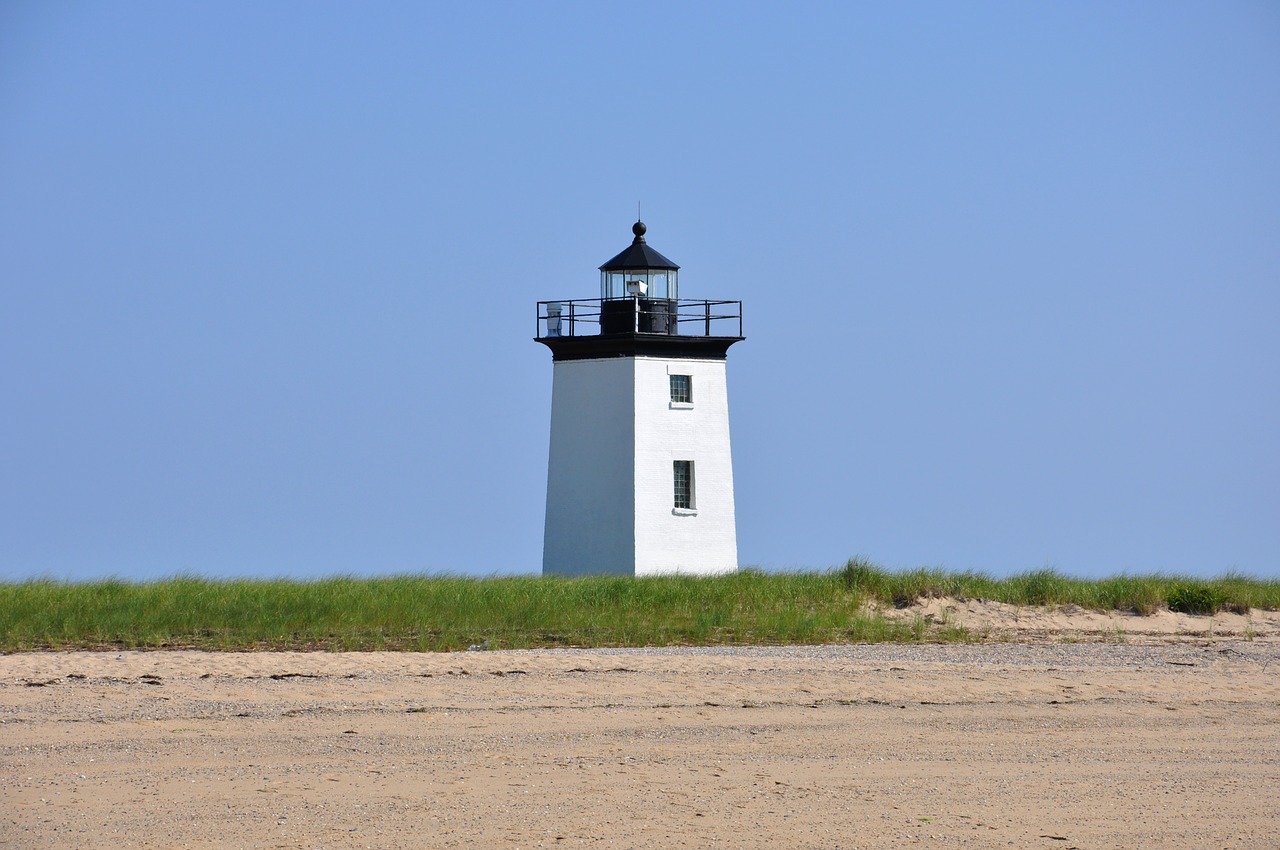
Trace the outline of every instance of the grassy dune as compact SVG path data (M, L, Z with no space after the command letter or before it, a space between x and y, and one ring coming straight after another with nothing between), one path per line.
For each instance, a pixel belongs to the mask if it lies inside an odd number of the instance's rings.
M1246 612L1249 608L1280 610L1280 580L1262 580L1231 572L1214 579L1197 579L1168 574L1123 575L1100 579L1077 579L1049 569L1026 572L999 580L982 573L922 569L899 572L887 572L862 559L853 559L839 572L847 586L884 602L903 606L921 598L949 597L983 599L1025 606L1061 605L1072 604L1092 610L1124 610L1148 616L1162 609L1192 614L1210 614L1222 611Z
M981 574L927 570L888 572L857 558L841 569L818 573L766 574L750 570L724 577L607 578L569 579L526 577L476 579L448 577L329 578L315 581L171 579L143 584L114 580L78 584L41 580L0 585L0 651L60 648L138 648L386 650L445 651L480 645L496 649L572 646L631 646L968 640L965 630L934 623L890 621L864 609L869 598L900 605L930 595L982 598L1026 605L1063 604L1152 612L1164 607L1193 613L1280 607L1280 583L1230 575L1209 581L1157 575L1083 581L1044 570L997 580Z

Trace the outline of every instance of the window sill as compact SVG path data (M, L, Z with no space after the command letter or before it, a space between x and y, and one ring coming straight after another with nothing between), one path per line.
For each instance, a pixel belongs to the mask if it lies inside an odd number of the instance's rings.
M676 516L696 516L698 513L697 509L673 508L672 513Z
M693 409L694 404L690 402L669 402L670 409Z

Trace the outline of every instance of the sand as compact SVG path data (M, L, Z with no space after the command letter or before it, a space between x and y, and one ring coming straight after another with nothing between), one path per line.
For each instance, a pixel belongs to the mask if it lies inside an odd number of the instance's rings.
M1021 642L1059 642L1075 640L1150 643L1190 640L1237 639L1253 641L1280 640L1280 611L1251 610L1248 614L1223 612L1210 616L1195 616L1162 609L1150 615L1141 615L1128 611L1092 611L1074 605L1025 607L979 599L956 599L944 597L923 600L906 608L881 607L882 614L901 619L922 617L931 623L960 625L982 639Z
M1135 640L1106 629L1054 638L1033 630L1025 641L961 645L475 652L449 654L349 653L58 652L0 656L0 846L8 848L189 847L193 848L710 847L737 848L1027 847L1040 848L1276 848L1280 843L1280 641L1269 633L1246 640L1198 629Z

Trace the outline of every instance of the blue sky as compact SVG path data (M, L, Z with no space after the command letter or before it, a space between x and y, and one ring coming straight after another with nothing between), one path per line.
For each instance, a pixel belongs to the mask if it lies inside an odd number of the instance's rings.
M1004 574L1048 565L1078 575L1155 571L1280 575L1280 5L1265 2L983 3L53 3L10 0L0 17L0 579L401 573L531 573L540 567L551 378L549 352L532 341L536 300L597 295L597 266L625 247L640 200L652 245L681 265L682 296L743 300L747 340L729 353L730 396L741 564L819 570L858 554L889 567L939 566Z

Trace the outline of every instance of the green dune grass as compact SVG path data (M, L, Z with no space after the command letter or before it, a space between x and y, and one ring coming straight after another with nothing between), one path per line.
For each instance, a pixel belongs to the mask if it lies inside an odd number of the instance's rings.
M476 578L408 576L377 578L336 577L312 581L264 580L210 580L185 576L152 582L105 581L72 583L43 580L0 584L0 649L7 651L79 648L192 648L216 650L288 649L449 651L480 645L498 650L519 648L950 641L970 640L964 629L922 620L888 619L866 609L870 599L902 606L921 597L948 596L989 599L1023 605L1066 604L1149 613L1164 607L1196 613L1280 607L1280 583L1231 574L1211 581L1159 575L1085 581L1042 570L998 580L981 574L925 570L890 572L857 558L839 570L772 574L749 570L721 577L594 578L572 579L531 577Z
M1214 579L1199 579L1167 574L1122 575L1099 579L1082 579L1070 577L1051 569L1031 571L998 580L982 573L921 569L899 572L885 571L863 559L850 560L840 572L848 587L887 603L905 605L921 598L948 597L991 600L1015 605L1034 606L1072 604L1097 611L1120 610L1149 615L1161 609L1194 614L1209 614L1225 611L1245 612L1251 608L1280 610L1280 580L1262 580L1231 572Z

